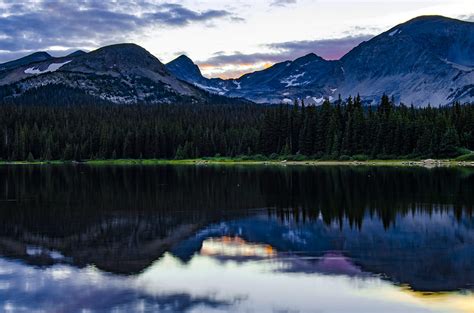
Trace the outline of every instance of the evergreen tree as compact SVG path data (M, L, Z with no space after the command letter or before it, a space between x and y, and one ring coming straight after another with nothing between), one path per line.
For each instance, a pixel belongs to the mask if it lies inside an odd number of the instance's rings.
M365 154L372 157L398 157L402 156L423 157L452 157L458 154L459 148L474 150L474 105L456 103L451 106L436 108L418 108L397 105L387 96L383 96L379 105L364 107L359 96L331 103L326 99L321 106L308 106L302 101L296 102L294 106L286 104L264 106L253 104L232 105L192 104L174 104L154 106L130 105L117 106L106 103L87 103L91 98L71 92L65 102L59 102L53 90L41 100L49 105L37 105L38 99L34 97L10 98L0 103L0 160L28 160L31 156L43 160L77 160L101 158L182 158L207 157L216 155L229 156L256 154L270 155L275 154L294 155L298 153L314 157L328 157L336 159L343 155Z

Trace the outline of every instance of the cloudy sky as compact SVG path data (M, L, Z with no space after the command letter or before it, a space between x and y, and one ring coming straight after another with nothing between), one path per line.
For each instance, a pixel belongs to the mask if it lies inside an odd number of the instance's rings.
M183 0L179 1L167 0L33 0L29 1L13 0L0 0L0 63L41 50L59 56L77 49L92 50L105 45L124 42L134 42L144 47L165 63L182 54L186 54L199 64L204 74L209 77L235 77L247 72L265 68L276 62L292 59L313 52L327 59L337 59L359 43L398 24L420 15L433 14L474 21L474 0L248 0L207 0L199 1Z

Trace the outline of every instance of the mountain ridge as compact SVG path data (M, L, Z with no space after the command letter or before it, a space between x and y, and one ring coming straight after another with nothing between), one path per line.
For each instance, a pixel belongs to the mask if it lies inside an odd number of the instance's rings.
M7 73L0 80L0 85L4 89L1 94L11 97L18 97L31 90L41 93L41 88L50 85L57 86L61 89L70 88L80 91L103 100L119 104L129 104L144 103L153 104L168 103L221 101L225 102L233 101L229 98L222 99L173 76L159 60L145 49L135 44L129 43L124 43L103 47L88 53L77 53L59 58L52 58L42 62L23 65Z
M43 51L39 51L28 55L15 60L10 61L0 64L0 72L6 70L11 69L16 67L33 63L47 60L53 58L49 53Z
M470 102L474 100L474 23L433 15L435 16L420 16L395 26L367 41L363 42L351 50L338 60L326 60L312 53L294 60L277 63L267 69L245 74L238 78L226 80L209 79L202 76L194 80L189 76L174 72L177 77L191 83L197 83L210 91L214 90L223 95L244 97L257 102L268 102L272 103L291 102L296 98L303 99L310 104L320 104L325 99L333 100L339 93L344 97L359 94L367 103L376 103L384 93L392 96L398 101L419 106L428 105L442 105L456 101ZM302 64L306 57L310 59L308 63Z
M211 100L230 101L234 98L240 98L259 103L293 103L295 99L302 99L309 105L319 105L326 99L333 101L339 96L346 97L359 94L366 104L376 104L384 93L400 102L422 106L430 104L434 106L445 105L455 101L474 102L474 23L435 15L418 17L397 25L355 47L338 60L326 60L312 52L296 59L276 63L266 69L245 74L236 79L206 78L198 67L187 55L181 55L167 64L163 63L144 48L132 43L125 43L106 46L87 53L79 50L62 57L54 57L46 52L37 52L16 60L0 64L0 87L5 89L1 94L16 97L27 91L50 84L76 88L90 95L116 103L169 103L185 101L204 102Z

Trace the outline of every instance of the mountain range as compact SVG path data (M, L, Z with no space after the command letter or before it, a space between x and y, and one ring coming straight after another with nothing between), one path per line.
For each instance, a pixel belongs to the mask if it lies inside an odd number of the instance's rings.
M0 94L4 98L18 98L28 92L40 92L47 86L52 86L72 88L99 99L120 104L146 103L150 104L192 102L204 102L213 99L217 101L227 101L227 98L210 94L203 90L173 76L159 60L143 48L134 44L118 44L104 47L88 53L78 51L63 57L55 58L44 52L39 52L17 60L0 65Z
M256 102L268 102L272 103L291 102L296 98L305 99L306 103L320 104L326 97L330 100L335 99L339 94L343 97L360 94L363 100L377 102L384 93L394 97L397 101L420 106L429 104L442 105L455 101L470 102L474 100L474 23L457 20L439 16L422 16L396 26L366 42L362 43L350 51L339 60L328 61L312 53L292 61L278 63L267 69L244 75L237 79L226 80L205 78L191 60L185 56L181 56L167 64L168 69L179 78L209 91L229 96L246 98Z
M321 104L324 99L335 100L340 94L343 98L359 94L366 103L377 103L382 95L386 94L401 102L417 106L434 105L444 105L454 101L469 102L474 101L474 23L437 16L422 16L394 27L351 50L339 60L326 60L312 53L291 61L278 63L264 70L246 74L236 79L205 78L198 67L189 57L183 55L165 65L143 48L134 44L121 44L104 47L88 53L78 51L63 57L53 57L45 52L37 52L20 59L0 64L0 98L17 98L28 92L40 92L46 85L73 88L91 96L115 103L126 104L141 103L212 102L239 101L240 97L258 103L289 103L297 99L304 99L307 104Z

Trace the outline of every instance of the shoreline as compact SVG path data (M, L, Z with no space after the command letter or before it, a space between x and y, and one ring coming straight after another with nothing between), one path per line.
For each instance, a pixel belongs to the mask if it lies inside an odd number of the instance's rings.
M326 161L316 160L294 161L280 160L252 160L216 159L193 159L177 160L155 159L120 159L114 160L110 159L104 160L85 160L80 162L74 161L63 161L59 160L49 161L0 161L0 165L69 165L73 164L80 165L103 166L141 166L164 165L192 165L196 166L215 165L255 165L278 166L389 166L420 167L430 168L439 167L474 167L474 161L442 160L438 159L418 160L379 160L357 161L344 161L330 160Z

